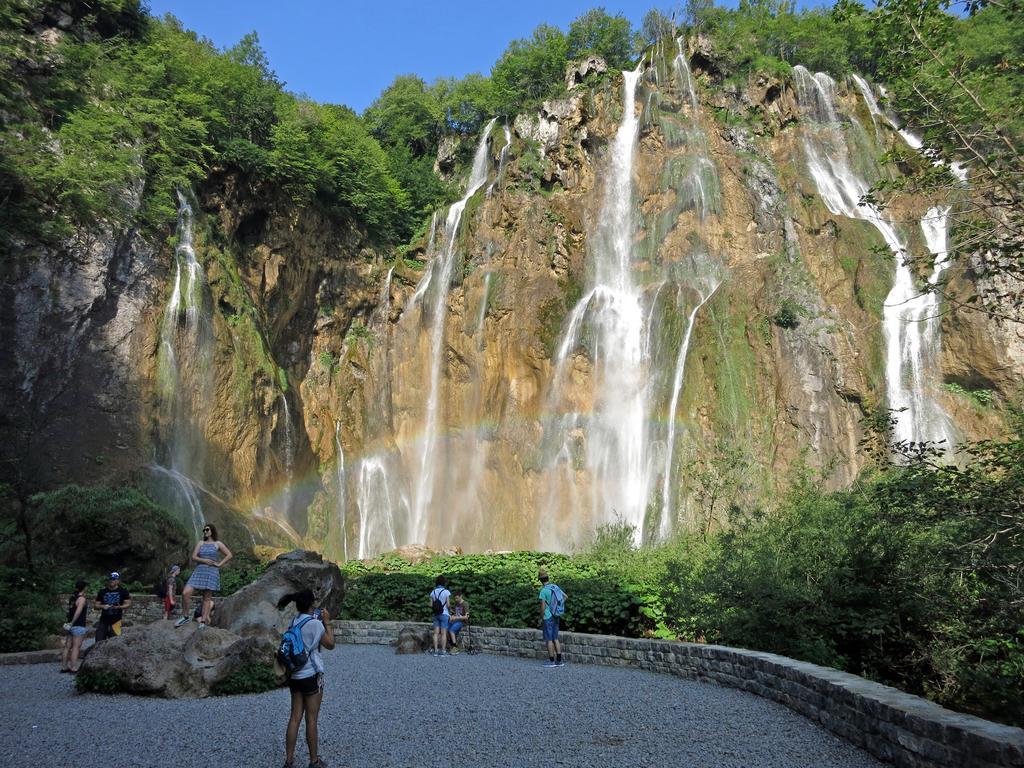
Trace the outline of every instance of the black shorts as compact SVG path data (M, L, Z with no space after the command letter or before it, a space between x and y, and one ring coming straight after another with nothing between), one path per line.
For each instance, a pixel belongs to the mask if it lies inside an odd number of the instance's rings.
M323 691L324 683L324 677L321 672L309 677L297 679L289 679L289 688L291 692L301 694L305 696L315 695Z

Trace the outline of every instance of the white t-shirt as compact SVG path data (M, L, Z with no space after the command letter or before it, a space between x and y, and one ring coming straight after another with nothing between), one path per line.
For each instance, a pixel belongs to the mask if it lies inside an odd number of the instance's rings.
M301 679L308 678L325 671L320 652L320 641L325 631L323 623L318 619L311 619L302 626L300 631L304 646L309 652L309 661L302 668L291 675L291 679ZM307 618L309 614L300 614L292 620L290 626L294 626Z
M438 586L431 593L431 600L437 599L442 603L443 607L442 615L449 615L449 602L451 593L447 588Z

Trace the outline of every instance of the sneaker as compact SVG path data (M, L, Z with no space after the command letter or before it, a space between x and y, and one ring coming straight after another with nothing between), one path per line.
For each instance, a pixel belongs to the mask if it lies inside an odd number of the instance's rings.
M546 668L554 668L558 666L558 664L554 661L552 661L548 660L543 663L543 667Z
M200 630L205 629L207 625L206 624L205 622L199 622L198 625L197 629Z
M175 627L179 627L190 621L191 621L191 617L183 616L177 620L174 625Z
M560 667L564 667L567 663L563 660L559 661L555 661L555 666Z
M462 653L462 651L457 648L452 648L450 652L449 651L449 655L454 655Z
M316 763L310 762L308 768L329 768L328 763L321 757L319 757Z

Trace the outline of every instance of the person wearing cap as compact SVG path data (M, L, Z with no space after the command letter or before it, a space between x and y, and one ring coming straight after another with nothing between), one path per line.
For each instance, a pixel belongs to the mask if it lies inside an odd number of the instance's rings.
M100 642L112 636L119 636L121 632L121 624L123 616L123 610L131 606L131 597L129 591L120 584L120 574L116 571L110 573L107 587L101 590L97 595L93 606L101 612L96 633L96 642Z

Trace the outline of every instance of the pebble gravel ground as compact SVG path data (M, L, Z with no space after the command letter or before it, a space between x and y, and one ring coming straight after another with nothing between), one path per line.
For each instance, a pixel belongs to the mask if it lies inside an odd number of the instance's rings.
M325 655L328 681L320 719L321 753L330 767L478 768L515 766L523 768L669 766L676 768L879 768L879 761L781 706L744 692L632 669L572 664L548 670L539 661L486 655L439 657L427 655L395 655L391 648L379 646L341 646ZM211 768L281 766L289 697L286 690L254 695L188 700L76 694L71 675L59 674L56 665L0 666L0 766ZM304 768L308 757L301 732L295 765Z

